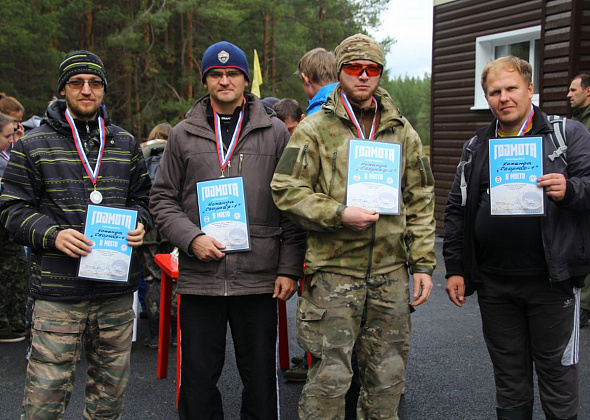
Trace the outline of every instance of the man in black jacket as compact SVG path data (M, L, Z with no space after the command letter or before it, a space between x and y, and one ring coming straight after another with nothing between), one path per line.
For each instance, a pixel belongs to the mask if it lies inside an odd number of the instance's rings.
M538 375L541 401L547 419L577 419L578 403L579 287L590 268L588 212L590 208L590 135L580 123L568 121L566 132L567 153L560 157L552 137L553 129L544 113L532 104L533 90L531 65L523 60L509 55L488 63L482 74L482 87L491 110L496 118L490 126L478 130L476 137L464 145L462 158L448 200L445 216L445 238L443 251L447 273L447 292L451 301L461 308L465 303L465 296L477 290L484 336L494 368L498 420L533 419L533 365ZM515 139L521 136L541 141L543 172L531 186L539 199L534 206L528 204L511 215L496 216L496 202L493 187L506 175L490 177L490 167L494 161L489 156L489 138L502 137ZM532 208L541 208L543 202L546 210L530 216ZM528 213L528 218L514 215Z
M125 271L125 260L115 261L94 249L94 256L103 255L101 261L94 258L96 270L120 274L119 269L127 273L127 281L105 282L82 278L77 274L80 257L90 257L94 246L93 241L83 233L88 205L93 204L109 208L129 208L137 211L137 226L125 227L126 237L118 246L123 251L141 245L145 231L152 223L148 208L149 179L141 152L133 136L111 123L101 104L107 87L105 67L99 57L89 51L75 51L66 56L59 68L58 92L66 98L51 103L41 126L31 131L16 144L3 179L4 190L0 200L0 221L13 236L16 242L28 246L31 253L31 271L30 292L34 300L31 352L26 376L23 419L53 419L62 417L71 395L74 371L83 347L88 365L84 418L119 418L129 374L134 313L132 308L133 296L140 279L140 269L137 258L131 258L131 266Z

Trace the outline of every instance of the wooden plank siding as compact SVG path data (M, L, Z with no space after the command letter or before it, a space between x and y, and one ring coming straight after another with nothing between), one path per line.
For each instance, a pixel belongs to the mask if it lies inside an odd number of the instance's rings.
M539 74L539 94L541 108L547 112L563 115L572 115L566 100L567 89L572 78L581 71L590 71L590 0L456 0L435 5L433 16L432 71L431 80L431 162L435 180L435 216L437 220L437 233L442 234L444 226L444 211L448 193L452 184L461 153L462 145L474 135L475 130L490 123L493 117L489 110L470 110L474 103L475 75L475 42L477 37L541 25L541 66Z

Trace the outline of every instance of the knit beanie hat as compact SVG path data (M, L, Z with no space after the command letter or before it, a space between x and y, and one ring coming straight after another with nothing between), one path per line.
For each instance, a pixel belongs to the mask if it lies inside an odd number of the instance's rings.
M70 77L76 74L94 74L100 77L104 83L105 94L107 89L106 70L100 58L94 53L84 50L79 50L68 53L60 65L59 69L58 86L58 92L62 91L66 83Z
M243 51L235 45L225 41L222 41L212 45L204 52L202 62L202 82L204 85L205 81L206 73L213 68L237 68L243 72L247 81L249 82L249 69L246 57Z
M385 65L385 59L382 47L370 37L360 33L358 33L345 39L336 47L334 51L337 61L337 71L340 72L343 64L355 60L369 60L384 67Z

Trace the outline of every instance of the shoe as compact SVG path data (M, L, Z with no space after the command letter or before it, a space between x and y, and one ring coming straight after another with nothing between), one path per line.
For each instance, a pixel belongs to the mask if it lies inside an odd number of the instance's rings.
M585 309L581 309L580 312L580 328L583 328L588 326L589 324L589 319L590 311L589 311Z
M307 373L308 369L307 365L304 363L302 363L288 370L283 374L284 378L288 381L294 381L296 382L301 381L305 381L307 377Z
M291 363L292 363L294 367L303 363L305 359L306 361L307 359L306 354L301 355L303 356L295 356L291 358Z
M158 339L157 337L153 338L154 337L149 337L144 340L144 345L149 348L152 349L158 349Z
M23 341L27 338L23 335L17 334L13 332L4 335L0 335L0 343L14 343Z

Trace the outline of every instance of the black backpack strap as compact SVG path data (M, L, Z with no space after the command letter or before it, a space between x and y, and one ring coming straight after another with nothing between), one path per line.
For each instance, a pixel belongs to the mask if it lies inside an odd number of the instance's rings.
M547 117L553 128L553 132L551 133L551 137L554 143L556 150L551 154L547 156L552 162L558 157L562 159L567 167L567 157L566 150L567 152L566 133L566 119L556 115L551 115Z

